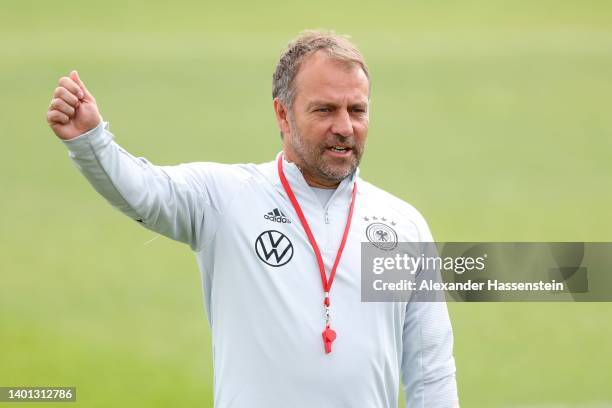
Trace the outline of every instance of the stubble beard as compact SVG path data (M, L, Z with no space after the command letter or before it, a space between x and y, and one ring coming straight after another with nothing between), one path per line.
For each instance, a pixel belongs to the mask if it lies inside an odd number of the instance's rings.
M291 139L291 144L294 151L300 160L300 163L296 163L303 173L306 171L313 175L328 182L338 183L350 175L354 173L360 162L363 151L363 146L358 146L353 140L349 141L347 137L335 135L333 139L318 145L309 145L305 143L300 131L295 122L293 116L289 118L293 132ZM337 144L348 145L351 149L350 156L345 159L332 159L326 154L327 146Z

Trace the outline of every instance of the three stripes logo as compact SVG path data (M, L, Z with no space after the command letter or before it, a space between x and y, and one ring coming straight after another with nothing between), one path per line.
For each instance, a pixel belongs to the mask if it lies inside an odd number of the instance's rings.
M282 223L291 223L291 222L284 213L277 208L274 208L273 210L265 214L264 215L264 219L275 222Z
M292 259L294 251L293 245L287 236L280 232L275 230L268 230L260 234L255 241L255 249L259 259L268 265L275 267L279 267L285 265Z

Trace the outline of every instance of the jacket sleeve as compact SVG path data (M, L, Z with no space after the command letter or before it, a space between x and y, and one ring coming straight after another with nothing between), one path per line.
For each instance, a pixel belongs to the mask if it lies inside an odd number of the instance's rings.
M442 302L408 302L403 330L403 358L401 367L407 408L445 408L458 407L457 389L455 375L455 362L452 354L453 342L453 336L448 315L446 304Z
M459 407L455 373L456 369L453 354L453 334L446 303L443 298L437 297L438 301L426 301L412 300L407 303L402 337L403 351L401 368L407 408L452 408ZM429 249L422 250L427 253L435 247L433 238L425 221L420 219L420 241ZM441 280L440 271L436 269L428 272L429 276L436 280ZM434 297L427 297L426 300L434 299Z
M221 166L229 166L213 163L192 163L175 166L157 166L142 158L136 158L124 150L113 140L114 136L108 131L108 122L101 122L97 127L71 140L63 141L69 151L69 155L76 166L94 188L99 193L112 205L131 218L149 229L171 238L189 244L194 250L201 249L216 230L223 199L229 195L217 190L220 183L208 182L208 178L216 171L223 177Z

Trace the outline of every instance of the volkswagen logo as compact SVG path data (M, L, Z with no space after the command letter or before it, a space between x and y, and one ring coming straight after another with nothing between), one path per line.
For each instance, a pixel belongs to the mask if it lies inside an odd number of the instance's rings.
M280 232L275 230L268 230L260 234L255 241L255 250L260 260L269 265L275 267L279 267L285 265L292 259L294 251L293 245L287 236Z

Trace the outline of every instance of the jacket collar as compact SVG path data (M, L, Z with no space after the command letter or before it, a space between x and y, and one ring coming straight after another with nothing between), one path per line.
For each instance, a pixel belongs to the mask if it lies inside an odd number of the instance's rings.
M315 205L320 207L321 205L311 186L309 186L304 178L302 173L298 167L292 162L287 161L283 156L283 169L286 177L296 197L300 203ZM344 201L350 201L354 181L358 179L359 169L358 167L351 175L342 180L326 206L330 206L334 202L344 203ZM286 197L286 194L279 177L277 169L277 161L279 156L284 155L282 151L277 154L272 167L271 179L278 190Z

